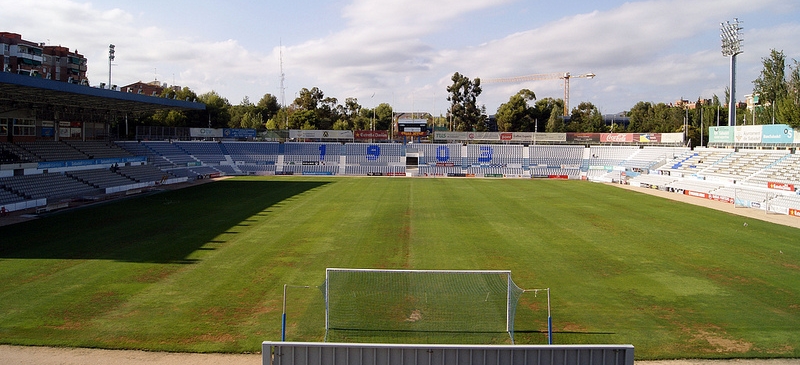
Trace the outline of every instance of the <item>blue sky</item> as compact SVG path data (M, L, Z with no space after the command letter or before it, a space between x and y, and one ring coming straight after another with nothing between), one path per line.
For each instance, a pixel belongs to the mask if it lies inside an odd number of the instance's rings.
M215 91L236 105L246 96L254 103L267 93L280 97L280 54L283 50L286 103L291 103L299 89L316 87L343 103L346 97L356 97L365 108L388 102L399 111L427 111L438 115L447 112L446 89L454 72L483 79L545 73L597 74L594 79L573 79L570 84L572 108L582 101L593 102L604 114L628 110L639 101L662 102L718 96L723 99L728 80L729 60L720 53L719 23L737 17L744 22L744 53L739 56L737 79L737 100L752 91L752 81L757 78L770 49L782 50L789 61L800 58L800 3L794 0L677 0L623 1L406 0L186 1L37 0L37 6L20 6L18 1L0 0L0 31L15 32L32 41L64 45L85 55L89 60L89 80L94 85L108 81L108 43L117 45L112 83L120 85L155 80L189 87L198 93ZM485 84L478 102L491 114L521 88L531 88L538 97L563 97L563 83L560 79L514 84Z

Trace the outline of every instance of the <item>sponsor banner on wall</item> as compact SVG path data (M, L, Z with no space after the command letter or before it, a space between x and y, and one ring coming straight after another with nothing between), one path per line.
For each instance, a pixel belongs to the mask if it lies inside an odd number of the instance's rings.
M434 140L474 141L492 141L515 142L567 142L567 133L545 133L523 132L458 132L434 131Z
M405 130L398 132L399 135L404 136L409 136L416 137L427 136L428 134L427 130L413 130L410 128L406 128Z
M792 184L777 182L767 182L768 188L777 190L794 192L795 190L795 186L796 185Z
M661 143L666 143L683 144L684 142L683 133L661 133L660 135L660 139Z
M224 128L223 131L223 138L256 138L257 134L255 129L246 129L228 128Z
M100 165L123 164L133 162L145 162L148 158L145 156L135 156L133 157L110 158L79 160L57 161L38 162L37 167L39 169L48 169L81 166Z
M471 141L500 141L500 133L496 132L442 132L436 131L433 139L440 140L448 140Z
M735 199L731 197L718 195L714 194L710 194L707 199L733 204Z
M737 143L761 143L762 137L762 126L736 126L734 133L734 141Z
M354 137L353 132L348 130L293 130L295 129L289 131L289 138L294 139L328 139L332 140L341 139L353 139Z
M734 127L726 126L718 126L716 127L709 127L709 143L730 143L734 142Z
M535 140L542 142L566 142L567 140L566 133L535 133Z
M647 133L645 134L635 134L634 140L636 140L640 143L661 143L662 141L661 134L659 133Z
M762 125L762 143L784 143L786 144L794 142L795 135L794 131L791 126L787 125L780 124L776 125Z
M600 142L607 143L629 143L633 142L633 134L629 133L601 133L600 136Z
M567 141L574 142L600 142L600 133L567 133Z
M190 128L190 137L197 138L223 138L223 130L214 128Z
M708 194L707 193L699 192L688 190L684 190L684 194L690 196L702 198L708 198Z
M435 131L434 134L434 139L437 140L464 140L466 136L466 132L459 132L439 131Z
M388 131L382 130L371 131L367 130L355 130L354 135L355 139L371 139L388 140L389 136Z
M800 217L800 210L791 208L789 210L789 215L792 216L796 217Z

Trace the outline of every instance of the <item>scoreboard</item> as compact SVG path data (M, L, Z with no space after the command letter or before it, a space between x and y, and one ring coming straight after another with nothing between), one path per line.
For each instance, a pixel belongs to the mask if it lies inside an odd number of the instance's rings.
M423 136L427 135L427 119L398 119L398 129L399 135L406 136Z

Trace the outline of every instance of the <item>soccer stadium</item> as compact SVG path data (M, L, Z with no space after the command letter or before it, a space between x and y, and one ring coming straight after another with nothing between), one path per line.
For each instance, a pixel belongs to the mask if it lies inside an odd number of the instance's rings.
M183 138L120 140L56 137L41 120L30 118L36 139L7 138L1 142L2 160L0 167L0 284L0 340L2 344L209 353L285 352L287 363L307 363L338 356L372 356L365 363L476 363L630 363L635 359L720 358L800 358L800 241L797 229L648 195L643 190L656 190L775 215L800 217L798 137L789 126L709 127L710 147L685 148L682 134L436 132L429 140L375 142L356 139L353 131L292 131L285 141L254 141L249 130L187 130ZM4 101L11 95L39 95L42 104L95 110L99 114L122 110L199 109L196 103L129 95L75 85L53 87L45 81L0 73ZM18 117L3 118L9 138L15 135ZM442 359L421 361L420 352ZM279 339L301 345L285 349ZM620 189L612 185L629 185L641 191Z

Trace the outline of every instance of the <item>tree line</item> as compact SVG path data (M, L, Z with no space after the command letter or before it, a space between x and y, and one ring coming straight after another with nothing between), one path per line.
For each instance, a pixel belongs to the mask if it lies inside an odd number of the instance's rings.
M471 79L457 72L451 78L452 84L446 88L450 105L445 115L431 117L430 123L455 131L484 131L493 130L515 132L596 132L669 133L685 131L694 144L700 143L702 129L715 125L728 125L727 114L729 93L727 89L724 103L715 95L710 99L685 102L678 105L640 101L625 113L625 122L608 121L591 102L582 102L572 109L567 117L563 115L564 100L557 98L538 99L532 90L522 89L498 107L492 119L484 106L477 104L482 91L480 78ZM206 105L206 111L162 111L138 117L137 123L176 127L249 128L265 130L289 129L386 130L391 128L393 113L391 105L382 103L373 108L362 107L356 98L346 98L342 104L336 97L327 96L317 87L300 90L291 104L282 106L274 95L267 93L255 104L246 97L237 105L233 105L225 98L213 91L199 95L185 87L179 90L165 89L160 96L185 100L196 100ZM785 53L773 49L768 57L762 58L763 68L759 77L753 81L754 108L748 111L739 104L736 125L781 123L800 128L800 63L796 60L787 66Z

